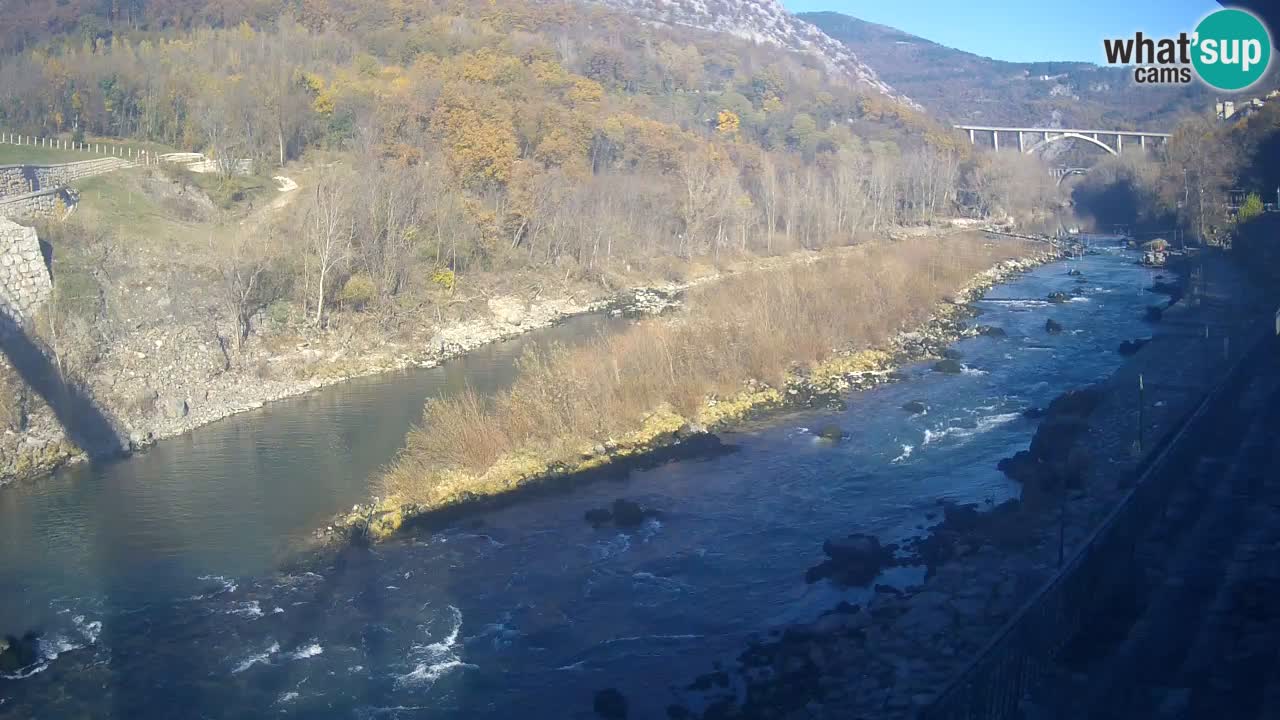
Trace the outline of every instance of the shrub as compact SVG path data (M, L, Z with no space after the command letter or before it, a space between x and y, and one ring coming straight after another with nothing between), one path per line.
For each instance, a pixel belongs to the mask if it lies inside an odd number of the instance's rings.
M456 275L452 269L444 268L435 271L431 279L432 283L438 285L451 292L455 289L457 280Z
M284 300L278 300L268 307L267 314L271 321L278 327L285 327L290 323L292 316L292 307L288 301Z
M1237 212L1236 221L1242 225L1262 215L1265 210L1261 197L1256 193L1250 193Z
M347 280L339 294L338 299L344 306L357 310L361 310L373 301L376 296L376 287L372 279L362 273L356 273Z

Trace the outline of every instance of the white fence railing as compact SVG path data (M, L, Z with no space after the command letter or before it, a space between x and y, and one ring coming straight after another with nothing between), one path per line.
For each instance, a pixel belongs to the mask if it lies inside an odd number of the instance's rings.
M5 132L0 132L0 145L11 145L32 147L58 151L77 152L107 157L116 157L144 165L157 163L156 154L130 145L100 142L80 142L60 137L44 137Z
M203 173L216 172L228 167L232 174L248 175L253 173L253 160L243 159L219 161L197 152L179 152L159 154L128 145L98 142L78 142L60 137L44 137L5 132L0 132L0 145L26 146L59 151L80 152L101 156L105 158L118 158L137 165L157 165L161 163L183 164L190 172Z

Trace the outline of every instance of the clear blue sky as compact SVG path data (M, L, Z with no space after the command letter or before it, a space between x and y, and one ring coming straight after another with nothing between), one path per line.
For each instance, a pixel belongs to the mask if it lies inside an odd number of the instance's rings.
M1162 37L1193 30L1201 17L1222 7L1212 0L1064 0L1053 2L1020 0L781 0L791 12L829 10L894 27L939 43L992 58L1013 61L1058 60L1103 62L1102 39L1109 37L1131 37L1135 31Z

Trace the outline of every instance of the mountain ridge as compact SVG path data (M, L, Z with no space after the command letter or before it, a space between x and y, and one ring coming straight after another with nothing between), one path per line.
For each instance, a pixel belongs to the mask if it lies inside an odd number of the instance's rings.
M1118 129L1168 130L1182 114L1211 108L1215 96L1203 85L1153 86L1135 84L1128 69L1075 61L1017 62L998 60L947 46L900 30L831 11L800 13L798 17L849 46L881 78L922 105L933 114L956 123L1102 127Z
M789 11L777 0L583 0L626 12L653 22L729 34L739 38L817 57L834 73L845 76L880 93L920 110L920 104L885 81L846 44L830 36L820 28Z

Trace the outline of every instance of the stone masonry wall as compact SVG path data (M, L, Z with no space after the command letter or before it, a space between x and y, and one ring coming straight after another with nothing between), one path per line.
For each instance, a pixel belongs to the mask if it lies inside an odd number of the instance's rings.
M125 159L112 157L63 164L45 165L0 165L0 198L25 194L35 191L52 189L86 177L91 177L124 168L131 167L135 164Z
M19 225L0 216L0 312L16 324L21 325L30 320L51 295L52 289L51 277L40 247L35 229Z
M0 196L0 218L27 219L50 218L61 221L71 209L78 203L78 194L73 189L63 186L20 195L8 196Z

